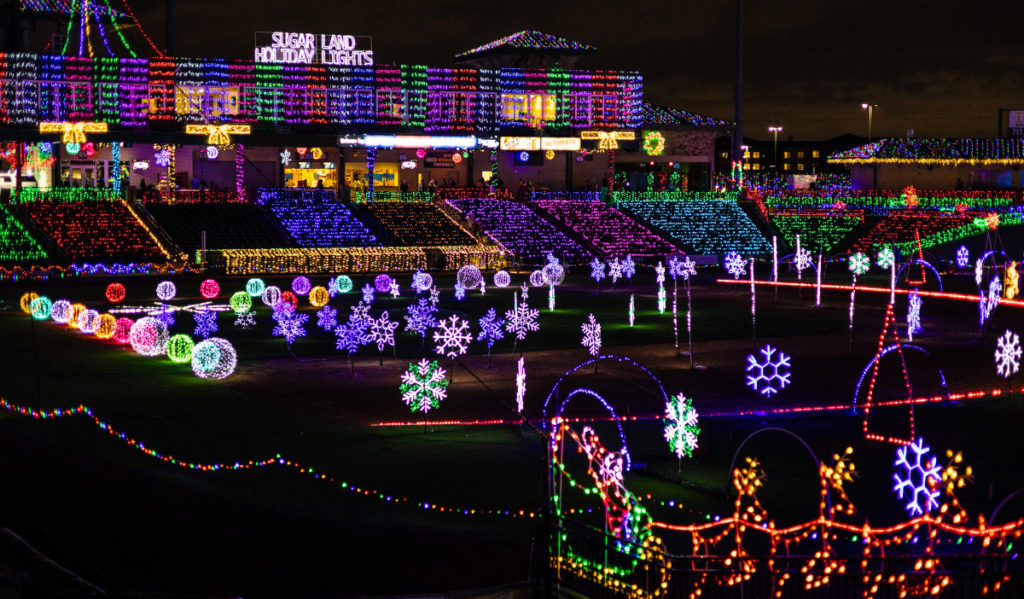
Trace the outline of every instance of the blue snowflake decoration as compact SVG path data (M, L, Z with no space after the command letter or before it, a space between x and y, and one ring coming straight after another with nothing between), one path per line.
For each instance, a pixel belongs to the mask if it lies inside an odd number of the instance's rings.
M218 325L216 321L216 312L210 311L200 311L193 314L196 325L194 329L194 337L201 337L205 339L218 330Z
M606 265L597 258L596 257L590 262L591 272L590 277L598 284L605 276Z
M930 454L930 448L924 445L923 437L905 446L897 448L897 457L894 464L896 471L893 476L895 484L893 488L900 500L907 500L905 508L911 516L920 516L939 507L939 492L938 487L941 482L941 469L936 458Z
M160 311L152 313L152 315L164 324L169 330L175 323L175 318L173 314L174 308L167 304L163 304Z
M274 328L272 332L274 336L284 336L289 346L299 337L306 336L305 324L309 319L309 315L286 310L275 311L274 320L278 323Z
M908 335L912 341L914 335L922 332L921 315L922 300L916 289L910 292L908 300L907 326L908 330Z
M335 278L329 279L327 287L329 295L332 298L336 296L340 291L338 287L337 282Z
M329 305L325 305L322 309L317 312L317 326L326 331L331 331L338 326L337 319L337 310Z
M438 310L436 306L430 303L427 298L420 298L417 302L407 306L407 314L403 316L406 321L405 331L419 333L423 338L429 329L436 327L438 323L434 315Z
M636 272L636 265L634 261L629 254L621 261L621 268L622 276L625 278L631 279Z
M958 268L965 269L969 264L970 259L968 249L962 244L958 249L956 253L956 261Z
M505 319L497 316L495 309L492 306L485 315L479 319L480 332L477 337L477 341L481 341L485 342L489 350L496 341L503 339L505 335L503 328L505 324Z
M336 344L337 349L351 354L357 352L359 347L369 341L369 337L367 333L370 322L369 320L359 318L356 314L350 314L348 322L335 328L334 331L337 339Z
M375 289L371 284L367 283L362 289L363 302L369 305L373 302L375 294Z
M466 295L466 289L460 284L456 281L455 288L455 298L460 301L464 299Z
M760 352L763 356L763 362L758 360L755 353L747 356L746 385L766 396L774 394L785 387L790 383L790 357L767 344Z

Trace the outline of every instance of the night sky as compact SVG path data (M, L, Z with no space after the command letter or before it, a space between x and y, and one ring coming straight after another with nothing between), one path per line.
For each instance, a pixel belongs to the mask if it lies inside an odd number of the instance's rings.
M916 136L996 136L997 108L1024 108L1024 3L1019 0L864 0L840 3L831 0L746 0L744 135L768 140L767 125L778 124L798 139L822 139L846 133L866 134L867 119L860 102L879 104L874 114L874 135L903 135L912 127ZM376 62L449 65L454 54L523 29L535 29L598 46L599 53L580 62L581 67L639 70L644 75L646 100L730 120L733 116L735 2L717 0L612 0L484 2L456 0L283 2L279 0L176 0L175 54L182 56L252 57L254 30L372 35ZM159 46L165 38L163 0L130 0L144 27Z

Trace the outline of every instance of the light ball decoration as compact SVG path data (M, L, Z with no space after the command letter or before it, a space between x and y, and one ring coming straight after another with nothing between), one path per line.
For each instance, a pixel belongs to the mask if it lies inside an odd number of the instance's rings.
M389 293L391 288L392 280L391 276L387 274L378 274L374 280L374 287L378 293Z
M52 303L50 316L52 320L58 324L67 324L71 316L71 303L65 299L60 299Z
M176 285L171 281L163 281L156 286L156 296L162 301L169 301L176 296Z
M565 270L560 264L554 263L549 263L543 267L542 272L545 284L550 285L558 285L563 282L565 275Z
M86 306L80 303L76 303L71 305L69 318L67 322L68 326L77 329L79 325L78 319L83 312L87 310Z
M90 309L88 309L81 312L77 319L77 329L84 334L94 334L100 325L100 315L98 311Z
M230 376L235 370L237 363L237 354L231 343L222 338L212 337L195 345L192 350L191 364L194 374L202 379L220 380Z
M165 350L169 335L166 325L158 319L153 317L144 317L134 322L130 330L129 337L133 350L142 355L151 357L161 355Z
M123 284L115 282L110 284L106 287L105 294L106 299L111 303L118 303L124 300L126 296L126 290Z
M467 290L478 288L483 281L483 276L479 268L474 265L465 265L458 270L457 275L457 280L460 285Z
M262 301L266 306L273 307L281 300L282 293L279 287L272 285L266 287L262 294Z
M261 297L266 289L266 285L262 279L258 278L250 278L246 284L246 292L252 297Z
M539 287L545 284L543 272L540 270L535 270L530 274L529 281L531 286L535 287Z
M120 344L126 344L130 343L130 333L134 323L133 319L126 317L121 317L116 320L113 334L111 338L116 342Z
M31 301L30 306L30 313L33 318L37 320L45 320L50 318L52 309L53 303L47 296L39 296Z
M166 348L166 353L169 359L176 363L185 363L191 361L195 344L192 338L186 334L177 334L169 338Z
M292 290L296 295L303 296L307 295L310 291L311 285L309 278L303 275L299 275L292 280L291 287Z
M433 277L428 273L422 271L418 271L412 275L412 287L420 292L427 292L433 285Z
M205 279L200 285L200 293L203 298L208 299L212 299L218 296L220 292L220 285L215 279Z
M97 338L104 339L111 339L115 333L117 320L114 316L108 313L106 313L100 316L100 323L94 334Z
M229 307L237 314L241 314L249 311L252 306L252 298L247 291L237 291L229 298Z
M511 283L511 276L506 270L500 270L494 274L493 279L495 287L504 288L508 287Z
M314 286L309 292L308 296L310 304L314 307L319 308L330 302L330 294L326 287L322 286Z
M349 276L345 275L338 275L335 280L335 283L339 293L348 293L353 289L354 285L352 280Z
M298 303L298 298L295 294L290 291L286 291L281 294L280 299L281 302L286 302L291 305L293 311L297 309Z
M31 302L39 297L39 294L32 292L25 292L21 297L19 301L19 305L21 310L26 314L31 314Z

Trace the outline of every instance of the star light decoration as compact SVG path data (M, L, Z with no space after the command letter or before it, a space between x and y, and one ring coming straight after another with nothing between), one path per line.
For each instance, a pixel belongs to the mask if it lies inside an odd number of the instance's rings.
M897 448L897 457L894 464L896 471L893 476L895 484L893 488L900 500L907 499L905 509L913 516L920 516L939 507L938 497L940 493L938 489L942 479L940 466L936 458L930 454L930 448L924 445L923 437L916 441Z
M283 308L279 310L276 308L273 314L273 319L278 323L271 332L275 336L283 336L289 346L299 337L306 336L305 324L309 319L309 315L297 313L293 309ZM290 306L289 302L279 302L278 306Z
M505 334L503 327L505 324L505 319L498 317L494 308L490 307L484 316L479 319L480 332L477 337L477 341L482 341L486 343L489 352L495 342L504 338Z
M411 304L406 308L407 314L403 317L406 321L405 331L419 333L423 339L428 330L437 326L437 321L434 315L437 311L437 307L429 302L427 298L420 298L417 303Z
M600 284L600 282L605 276L606 265L597 258L595 257L590 263L591 272L590 276L596 283Z
M398 321L390 322L388 311L385 310L378 319L370 319L368 336L369 342L377 344L378 351L382 351L385 345L395 346L395 337L394 333L399 325Z
M366 283L362 289L363 302L369 305L373 302L375 295L375 289L372 284Z
M317 313L317 326L326 331L332 331L338 326L337 319L337 310L328 305L320 309Z
M958 249L956 253L956 263L958 267L962 269L967 268L970 260L969 255L969 250L962 244Z
M445 370L441 368L436 360L428 362L425 358L417 363L410 363L409 369L401 376L402 382L399 389L404 403L409 406L412 412L428 412L432 409L439 409L441 401L445 399L447 394L446 389L448 382L445 376Z
M216 312L210 311L200 311L193 314L195 323L194 336L201 337L205 339L218 330L218 325L216 321Z
M879 267L883 269L889 269L895 262L895 255L891 247L887 246L884 247L878 252L876 261Z
M453 359L459 355L465 354L472 339L468 321L461 319L456 315L452 315L450 318L440 321L433 335L436 345L435 352Z
M790 357L767 344L760 352L763 356L763 361L759 361L755 354L748 355L746 371L746 385L766 396L770 396L790 384Z
M516 384L516 397L517 413L522 414L524 407L526 383L525 358L522 355L518 361L517 365Z
M997 373L1004 378L1008 378L1019 371L1020 362L1022 351L1019 335L1007 329L1004 333L997 341L997 347L994 354Z
M682 392L670 397L666 404L664 437L669 444L671 451L679 458L692 457L692 451L698 447L698 436L701 431L698 425L698 414L689 398L685 397Z
M920 311L922 305L922 301L916 289L910 292L908 299L907 327L908 331L908 337L912 340L914 335L922 331Z
M601 333L601 325L596 320L592 312L588 316L588 322L581 325L581 329L583 333L581 344L588 349L589 354L596 357L600 350L602 344Z
M737 251L731 251L726 254L724 261L726 271L734 277L734 279L738 279L742 275L746 274L746 261Z
M861 252L858 252L850 256L848 263L848 269L855 275L860 276L868 272L870 265L870 260L866 255Z

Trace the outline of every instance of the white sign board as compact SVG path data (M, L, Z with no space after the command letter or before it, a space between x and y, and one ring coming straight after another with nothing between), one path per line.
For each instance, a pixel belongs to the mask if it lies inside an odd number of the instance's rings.
M1010 110L1008 113L1008 126L1010 135L1016 137L1024 137L1024 110Z
M350 66L370 66L374 64L372 45L372 38L364 36L283 32L256 32L255 41L255 63L315 64Z

